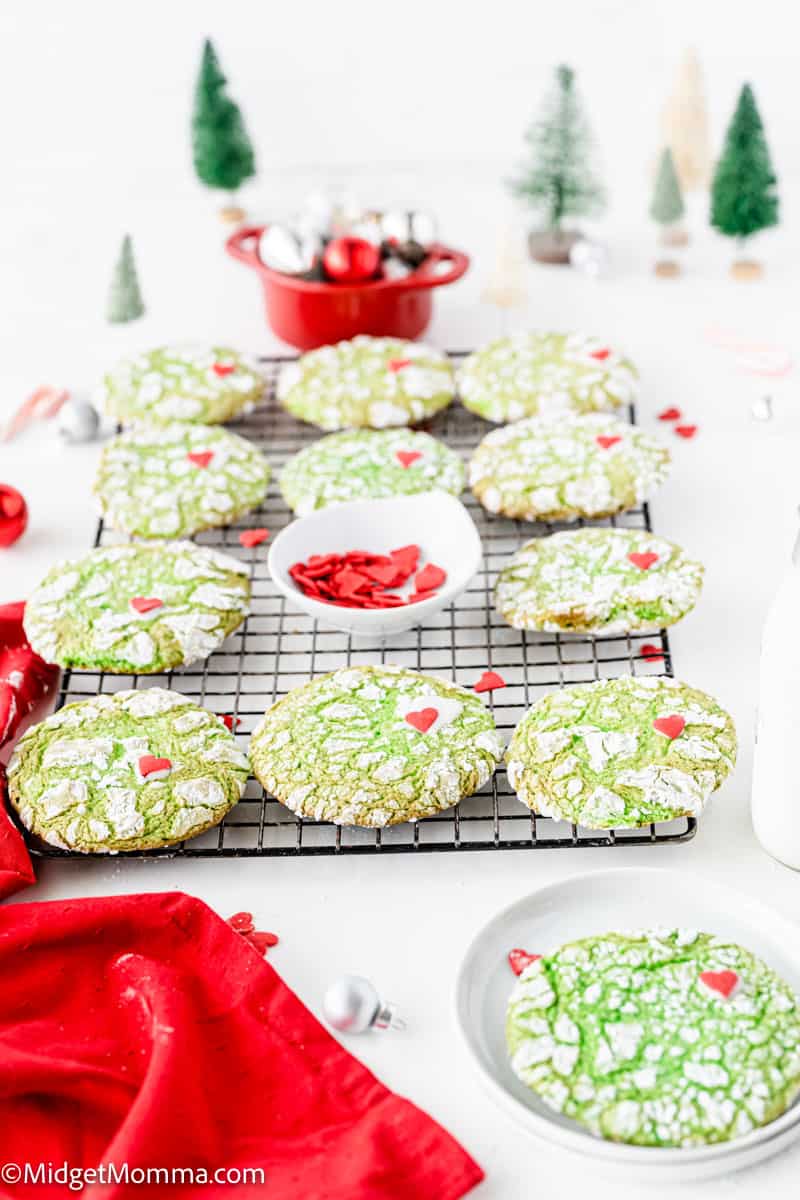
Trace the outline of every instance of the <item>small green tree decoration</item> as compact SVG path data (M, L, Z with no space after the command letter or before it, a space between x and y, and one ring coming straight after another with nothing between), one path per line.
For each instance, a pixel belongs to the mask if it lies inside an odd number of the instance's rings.
M663 226L673 225L683 217L685 208L681 187L671 150L667 146L660 157L650 209L650 215L655 222Z
M140 290L134 257L131 235L126 234L123 239L119 255L113 271L107 306L107 321L114 324L126 323L138 319L146 312Z
M206 38L195 90L192 124L192 143L194 167L199 180L206 186L233 193L248 179L255 175L255 156L240 109L226 93L226 79L211 41Z
M776 189L777 180L772 164L763 126L750 84L745 84L741 90L735 111L728 128L722 153L714 172L711 195L711 225L725 235L737 239L741 245L750 236L779 222L779 204Z
M576 90L574 72L569 66L561 65L556 69L554 83L544 102L540 115L526 133L526 141L532 152L533 161L512 183L512 190L519 197L544 214L545 226L551 238L557 241L564 237L563 224L567 218L588 215L602 211L605 201L604 190L591 165L593 138Z

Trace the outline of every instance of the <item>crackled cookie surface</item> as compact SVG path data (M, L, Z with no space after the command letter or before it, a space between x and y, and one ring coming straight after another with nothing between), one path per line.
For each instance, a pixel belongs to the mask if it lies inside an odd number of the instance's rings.
M568 520L608 516L641 504L666 476L670 456L668 449L639 429L602 413L585 416L533 417L494 430L484 438L475 451L469 465L469 484L482 505L490 512L525 520Z
M779 976L746 948L697 930L655 929L633 933L611 933L576 941L538 959L523 971L509 999L505 1030L513 1072L551 1108L609 1140L645 1146L686 1147L731 1140L771 1121L787 1109L800 1089L800 1014L797 997Z
M155 545L129 544L98 548L80 559L64 561L52 568L25 603L25 632L31 645L41 657L60 666L120 672L150 673L168 670L209 655L246 617L250 593L249 573L243 562L187 541Z
M157 688L104 694L65 707L27 731L17 744L8 769L9 796L25 827L54 846L90 853L151 849L179 842L217 824L241 797L248 775L248 761L221 719L178 693Z
M228 524L259 505L267 492L271 469L256 448L246 440L218 427L177 423L172 425L135 427L113 438L102 451L95 487L105 517L113 528L145 539L187 536L204 529Z
M253 734L249 749L254 773L267 790L299 815L336 824L378 827L425 817L451 806L486 783L502 755L502 744L489 711L475 694L448 681L396 667L345 667L296 689L269 710Z
M506 621L515 628L554 632L562 631L616 633L653 631L673 624L694 607L702 585L703 567L671 542L640 529L584 528L534 539L522 547L499 574L495 596L497 609Z
M300 516L332 504L347 501L443 490L458 496L464 487L464 467L458 455L441 442L426 433L397 429L393 430L358 430L329 435L306 447L288 461L280 477L280 488L289 507Z
M528 416L612 410L633 401L637 391L638 376L633 364L615 349L599 339L575 333L527 332L497 339L466 359L457 374L458 392L466 408L485 418L498 423L518 420Z
M143 421L152 424L162 424L176 421L212 424L228 420L254 407L264 391L266 381L254 362L228 346L216 345L208 347L163 346L122 361L107 373L98 391L97 400L106 412L124 424Z
M562 688L537 700L517 726L506 754L509 780L522 801L536 813L592 828L628 828L700 813L711 794L720 786L734 766L737 746L735 728L729 715L708 695L671 678L659 676L633 678L629 676Z
M366 427L380 429L419 423L449 404L454 396L453 371L445 354L424 344L392 338L377 338L364 335L314 350L284 368L279 379L277 393L284 406L295 416L329 431Z

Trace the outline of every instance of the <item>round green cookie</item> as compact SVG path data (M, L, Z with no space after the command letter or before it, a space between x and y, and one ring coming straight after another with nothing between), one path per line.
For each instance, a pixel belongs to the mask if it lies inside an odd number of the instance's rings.
M506 753L509 780L522 801L536 813L591 828L629 828L701 813L710 795L720 786L734 766L738 744L731 717L708 695L666 676L634 677L629 676L566 687L546 695L531 707L516 729Z
M81 559L64 561L53 567L25 604L25 634L34 650L45 660L66 667L140 673L162 672L207 656L245 619L250 595L249 571L241 561L186 541L154 545L129 544L98 548Z
M106 375L99 389L97 399L108 414L124 424L145 421L151 424L164 424L176 421L212 424L226 421L253 408L264 392L265 380L255 363L230 347L216 345L209 347L160 347L120 362Z
M495 595L497 610L513 628L553 632L598 632L606 634L653 631L673 624L693 608L701 589L704 569L675 544L642 530L589 527L534 539L522 547L499 574Z
M95 487L105 519L115 529L144 538L184 537L210 527L227 525L259 505L266 494L271 470L260 452L247 440L218 427L175 423L169 426L137 426L110 440L101 454Z
M800 1014L797 997L776 973L746 949L711 934L685 929L656 929L632 933L609 933L569 943L531 963L522 973L510 996L505 1033L513 1072L551 1108L606 1139L642 1146L687 1147L729 1141L773 1120L788 1108L800 1090Z
M166 846L194 836L217 824L242 796L248 775L248 761L221 719L176 692L155 688L104 694L64 707L41 723L28 729L18 742L8 768L9 796L25 827L45 841L59 847L89 853L146 850Z
M342 825L377 827L424 818L458 803L488 781L502 755L502 745L490 712L475 694L453 683L397 667L367 666L343 668L296 689L268 710L252 736L250 750L253 772L268 792L301 816Z
M308 446L289 460L280 476L280 488L289 507L300 516L332 504L353 500L411 494L439 489L459 495L464 486L464 467L458 455L441 442L426 433L403 429L379 431L358 430L329 435Z
M609 410L631 403L636 397L638 377L632 362L598 339L575 333L527 332L497 339L467 358L457 373L458 392L465 407L488 420L500 423L536 415L548 416L570 412L581 413Z
M375 338L364 335L314 350L286 366L279 377L277 395L288 411L298 418L328 431L367 427L379 429L420 423L451 403L454 395L453 371L445 354L426 345L395 338Z
M523 520L555 521L609 516L641 504L666 477L670 455L665 447L639 429L602 413L587 416L533 417L491 431L476 448L469 465L469 483L475 495L487 511Z

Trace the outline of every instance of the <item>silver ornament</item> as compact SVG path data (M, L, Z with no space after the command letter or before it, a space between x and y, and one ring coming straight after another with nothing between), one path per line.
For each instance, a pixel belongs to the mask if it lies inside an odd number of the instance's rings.
M56 419L56 427L61 439L71 444L76 444L91 441L97 436L100 420L97 410L89 402L72 399L65 402L59 410Z
M356 1034L364 1033L373 1028L383 1030L390 1028L403 1029L406 1025L397 1015L393 1005L382 1001L370 981L360 976L346 975L337 980L328 987L323 998L323 1013L327 1022L334 1028L341 1032Z
M298 232L286 225L272 224L265 229L259 240L258 253L262 262L271 269L286 274L301 275L312 269L321 247L319 239L313 234Z
M382 271L383 277L390 280L394 280L406 278L415 269L398 258L391 257L384 260L382 267Z
M604 245L584 238L581 238L571 246L569 253L569 260L572 267L591 278L598 278L606 274L608 269L608 251Z
M432 214L421 210L388 211L382 215L381 222L384 240L393 239L400 243L415 242L426 247L437 240L437 223Z

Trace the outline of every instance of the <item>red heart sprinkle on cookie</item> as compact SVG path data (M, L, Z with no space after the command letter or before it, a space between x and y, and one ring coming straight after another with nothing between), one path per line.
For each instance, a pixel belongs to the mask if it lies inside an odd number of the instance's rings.
M520 948L514 948L508 954L508 961L511 968L515 975L519 976L527 966L543 957L538 954L532 954Z
M738 973L727 969L719 971L706 971L701 973L699 977L701 982L709 989L718 993L727 999L735 989L739 981Z
M698 430L698 425L681 425L675 427L675 433L679 436L685 439L690 439L694 437Z
M403 358L399 359L391 359L387 364L388 369L395 373L410 365L412 360L408 358Z
M441 568L433 563L429 563L421 570L416 575L414 581L417 592L422 592L434 590L440 587L446 580L447 576L445 571Z
M600 361L604 361L611 355L611 351L608 347L590 352L590 356Z
M648 552L633 552L627 555L632 564L642 570L648 570L654 563L658 561L659 557L658 553Z
M640 646L640 655L647 661L653 661L665 658L664 651L655 644L647 643Z
M674 740L680 736L684 729L686 723L684 718L678 715L674 714L661 718L656 718L652 723L655 730L672 740Z
M269 530L265 528L255 528L242 531L239 535L239 541L242 546L246 548L252 548L264 542L269 536Z
M495 690L506 686L506 681L497 673L491 670L486 670L474 685L473 689L476 693L480 693Z
M415 462L422 457L422 452L418 451L408 451L398 450L395 456L403 468L408 468Z
M224 377L234 372L236 368L236 365L227 363L215 362L212 368L215 373L220 377Z
M153 597L143 597L137 596L130 599L130 606L136 611L143 614L163 606L163 600Z
M156 773L167 773L171 770L172 762L168 758L146 755L139 758L138 762L139 772L143 778L147 778Z
M595 440L603 449L607 449L620 442L622 439L620 435L606 436L608 435L598 435Z
M426 707L421 710L408 712L405 717L406 722L423 734L427 732L435 722L438 716L437 710L432 707Z
M680 409L676 407L669 407L658 414L658 419L662 421L671 421L680 420L682 414Z
M214 451L206 451L202 452L188 452L186 458L195 465L201 468L205 468L209 466L214 456Z

